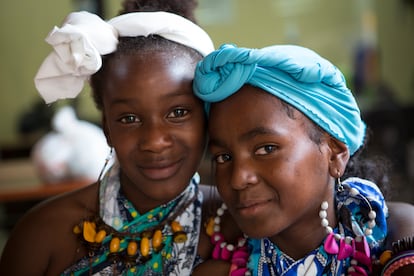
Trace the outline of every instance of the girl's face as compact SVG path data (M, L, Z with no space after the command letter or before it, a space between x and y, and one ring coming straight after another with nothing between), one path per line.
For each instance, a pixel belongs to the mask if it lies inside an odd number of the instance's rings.
M195 66L195 62L185 54L172 56L172 53L157 51L152 52L141 55L125 55L110 62L103 92L103 121L107 138L109 144L114 147L121 166L121 181L124 191L129 194L136 208L142 212L171 200L184 190L198 167L202 156L205 144L205 118L202 103L193 95L192 84Z
M330 156L331 152L328 135L323 134L322 141L319 145L309 138L310 121L298 111L294 109L294 119L290 118L280 100L256 87L245 85L240 91L223 101L212 105L209 120L209 147L215 166L215 179L220 193L243 232L252 237L270 237L274 243L294 241L298 235L302 236L313 231L323 232L318 213L321 201L332 199L333 179L329 174Z

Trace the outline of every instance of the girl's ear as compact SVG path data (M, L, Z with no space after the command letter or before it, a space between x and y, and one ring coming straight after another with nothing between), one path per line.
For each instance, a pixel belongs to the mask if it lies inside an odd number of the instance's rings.
M343 143L330 136L329 135L328 145L330 149L330 158L329 171L331 176L335 178L342 176L345 170L347 164L349 160L350 156L349 150L347 146Z
M104 134L106 138L107 144L111 147L113 147L110 136L108 126L107 124L105 115L102 115L101 121Z

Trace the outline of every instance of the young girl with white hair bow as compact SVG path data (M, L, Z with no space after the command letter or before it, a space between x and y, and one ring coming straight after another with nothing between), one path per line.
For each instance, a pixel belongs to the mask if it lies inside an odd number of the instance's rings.
M201 101L194 96L192 86L195 66L200 59L213 50L213 44L208 35L194 23L176 14L162 11L129 12L106 21L96 15L86 12L71 13L60 27L55 27L45 40L53 47L53 52L45 59L35 78L35 84L47 104L57 100L76 97L88 81L91 85L96 106L102 111L102 124L108 145L112 148L113 165L94 183L80 190L46 201L29 212L16 226L7 243L0 264L0 275L190 275L197 264L207 257L208 246L198 244L203 235L201 228L203 198L197 172L205 147L205 116ZM155 10L163 10L163 5L159 2Z

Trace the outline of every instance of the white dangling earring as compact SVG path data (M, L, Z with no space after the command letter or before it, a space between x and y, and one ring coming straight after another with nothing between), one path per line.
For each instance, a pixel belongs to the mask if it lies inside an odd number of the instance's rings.
M103 175L108 165L109 161L113 158L113 154L114 148L112 147L111 146L110 151L107 157L106 157L104 165L98 177L98 182L101 181Z
M338 193L344 192L347 188L349 191L349 195L355 198L358 197L362 199L366 203L370 210L368 214L369 220L364 231L365 236L368 236L372 234L372 230L376 224L375 220L376 216L376 212L373 210L371 205L369 201L365 196L361 195L357 189L349 187L350 186L345 187L342 183L340 179L340 172L339 169L337 173L336 184L336 188ZM333 228L329 224L327 217L328 201L323 201L321 205L321 210L319 213L321 220L321 224L325 229L328 234L332 233ZM340 237L337 234L336 236L339 240Z
M368 205L370 210L368 214L369 220L367 223L367 227L364 231L364 234L367 236L371 235L373 230L372 230L376 225L375 218L376 220L376 212L373 210L371 205L369 201L365 196L361 195L357 189L353 188L349 188L349 192L352 197L356 197L358 196L363 200L364 200L367 205Z
M338 177L336 181L337 192L340 193L347 190L351 197L358 197L365 201L370 210L368 214L369 220L366 224L366 228L364 230L364 235L358 235L354 238L340 233L335 233L333 229L329 224L327 217L327 212L329 205L327 201L323 201L320 207L319 216L321 220L321 224L327 234L324 244L324 248L327 253L337 255L338 260L342 260L349 257L352 257L350 271L354 269L358 269L360 259L355 257L356 251L358 251L357 255L362 255L369 259L370 255L370 249L366 237L372 234L373 229L376 224L375 220L376 214L367 198L359 193L357 189L351 187L347 184L342 184L339 178L340 174L338 170Z
M361 195L357 189L356 188L352 188L347 185L346 184L346 188L342 183L340 179L340 172L338 169L337 186L337 192L339 193L344 192L345 188L349 190L349 195L352 197L356 198L358 197L363 200L370 210L368 214L369 221L368 221L366 226L367 226L364 230L365 237L371 235L373 230L371 230L375 227L376 223L375 221L376 217L376 212L373 210L371 205L369 201L365 196Z

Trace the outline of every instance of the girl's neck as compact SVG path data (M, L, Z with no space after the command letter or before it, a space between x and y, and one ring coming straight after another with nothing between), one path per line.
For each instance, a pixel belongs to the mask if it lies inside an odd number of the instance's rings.
M149 197L144 194L142 190L140 190L137 186L121 173L120 182L120 188L125 196L132 204L139 214L144 214L153 209L163 204L168 203L172 199L164 201L160 201Z
M319 209L315 209L314 214L308 216L307 219L288 228L279 234L269 238L270 241L276 245L284 253L295 260L301 259L309 254L313 250L319 247L327 236L326 230L324 228L321 224L321 219L319 216ZM337 222L334 205L332 199L329 205L333 207L328 208L328 219L332 227L336 226Z
M160 206L168 203L173 200L181 194L188 186L189 181L185 184L181 190L173 194L166 191L165 190L165 194L169 194L171 196L160 199L151 197L142 190L137 184L133 182L121 172L120 179L120 188L123 192L125 196L132 204L139 214L144 214L153 209Z

